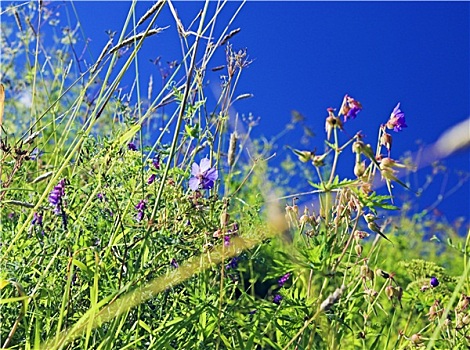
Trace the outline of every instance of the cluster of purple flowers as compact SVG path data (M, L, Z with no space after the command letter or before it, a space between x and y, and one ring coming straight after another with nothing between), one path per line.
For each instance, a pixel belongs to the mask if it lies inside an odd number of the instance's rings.
M281 277L278 281L278 284L281 289L289 279L291 275L291 273L287 273ZM276 294L273 299L273 303L279 305L283 298L280 294Z
M68 229L67 228L67 218L64 211L63 210L63 198L65 195L65 191L66 181L67 180L63 179L59 181L58 185L56 185L49 195L48 199L50 204L54 207L54 213L57 215L61 215L62 219L62 222L64 230ZM42 223L42 218L41 221Z
M33 215L33 219L31 222L31 226L37 226L41 228L41 234L44 235L43 224L43 217L42 213L35 212Z
M51 192L49 196L49 202L53 207L54 205L54 213L57 215L61 214L62 210L61 205L62 207L62 202L63 198L65 195L65 179L63 179L59 181L59 183L54 188Z
M146 206L146 200L140 200L138 204L135 207L135 208L138 212L136 218L139 222L143 219Z
M279 286L282 287L283 287L286 282L287 282L291 275L291 273L287 273L281 277L278 281Z
M238 257L234 257L234 259L233 257L227 265L226 264L226 268L227 270L231 269L234 269L238 267L239 258Z
M273 303L277 304L278 305L279 305L283 298L280 294L276 294L273 299Z
M43 217L41 213L37 213L36 211L33 215L33 219L31 223L33 225L42 226L43 224Z
M137 146L132 142L131 141L128 145L128 149L132 151L137 151Z
M158 156L153 159L152 163L156 170L159 170L160 168L160 157ZM147 182L148 185L152 184L155 180L157 176L156 174L151 174L148 179Z

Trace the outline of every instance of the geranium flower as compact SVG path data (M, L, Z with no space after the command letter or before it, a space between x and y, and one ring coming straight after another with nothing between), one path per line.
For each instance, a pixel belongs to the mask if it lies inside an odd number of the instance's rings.
M339 114L342 114L344 117L344 122L348 121L350 119L354 119L356 118L358 113L362 110L362 106L361 103L348 95L345 95Z
M191 173L192 176L189 181L189 186L191 190L195 191L199 189L199 188L204 189L211 189L214 185L215 182L218 178L218 170L214 167L210 167L210 160L207 158L203 158L198 166L198 164L193 162Z
M388 121L386 125L388 129L392 129L396 132L400 132L403 128L407 127L405 120L405 116L403 112L400 109L400 104L399 102L392 112Z

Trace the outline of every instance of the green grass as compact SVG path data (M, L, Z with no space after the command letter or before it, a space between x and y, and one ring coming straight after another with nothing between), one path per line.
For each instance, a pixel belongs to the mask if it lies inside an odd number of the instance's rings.
M0 11L17 27L2 24L2 61L0 101L1 144L0 344L3 348L18 349L407 349L419 348L458 349L468 348L469 301L468 228L453 226L427 212L413 213L414 192L398 212L391 192L374 192L370 187L376 178L396 184L394 169L376 155L389 153L384 144L371 145L359 133L348 139L341 131L342 116L333 113L327 120L323 155L295 149L277 169L269 163L282 134L266 140L250 136L258 121L253 116L234 118L230 110L238 100L251 96L237 93L237 85L250 62L247 52L232 47L228 37L236 34L231 23L219 23L220 11L226 11L223 4L205 3L191 27L177 18L178 3L160 1L147 16L138 16L133 2L125 24L93 62L77 62L77 48L85 42L85 29L53 12L53 4L17 3ZM150 35L178 28L182 53L177 66L171 66L158 92L153 85L143 86L139 71L139 51ZM219 176L213 188L194 191L188 187L192 165L207 157ZM217 50L227 54L220 94L212 104L204 80ZM343 149L356 152L355 178L342 178L340 173ZM304 195L288 185L291 175L298 174L312 185L312 191ZM156 29L155 24L162 10L170 10L175 20ZM308 128L295 117L285 130L301 127L308 135ZM132 89L121 90L123 79L133 79ZM415 171L405 158L393 166L405 164L410 174ZM433 288L429 283L433 276L441 283ZM377 125L380 139L388 130ZM68 20L69 31L57 23ZM299 199L317 204L300 206Z

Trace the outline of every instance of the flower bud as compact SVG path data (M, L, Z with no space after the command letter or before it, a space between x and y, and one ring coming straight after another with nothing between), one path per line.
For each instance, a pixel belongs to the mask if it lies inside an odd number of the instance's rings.
M394 290L393 286L390 285L385 288L385 293L387 296L390 301L393 297L395 293L395 288Z
M385 132L384 131L380 139L380 144L386 147L389 152L390 152L392 144L392 136L389 134Z
M299 222L300 220L300 224L306 224L310 221L310 217L306 214L304 214L300 217Z
M361 256L363 251L363 249L362 245L358 244L356 244L354 249L355 249L356 254L359 256Z
M421 343L422 341L422 336L419 334L413 334L410 338L410 340L413 344L417 345Z
M366 168L366 164L365 161L361 161L363 162L356 162L354 168L354 174L359 178L363 176L365 172Z
M357 240L363 239L369 236L369 234L368 233L364 231L356 230L354 234L354 235Z
M362 153L362 150L365 146L364 142L360 141L355 141L352 145L352 147L353 153L360 154Z
M470 324L470 315L467 314L463 316L462 318L462 322L465 326L466 325Z
M366 265L362 265L360 269L361 272L360 273L361 276L366 279L373 280L374 278L374 274L372 270Z
M293 211L297 216L299 212L299 211L298 207L295 203L292 207Z
M312 162L312 164L316 167L321 167L325 165L324 159L326 158L327 154L325 153L326 154L314 156Z

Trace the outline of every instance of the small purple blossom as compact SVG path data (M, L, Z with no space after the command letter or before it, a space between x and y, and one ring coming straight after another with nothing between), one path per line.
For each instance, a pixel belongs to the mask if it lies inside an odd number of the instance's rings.
M98 199L102 201L104 201L105 200L104 195L105 194L99 193L98 192L97 197Z
M239 227L238 222L237 224L236 222L232 224L232 231L233 233L237 233L239 231Z
M278 305L279 305L283 298L280 294L276 294L273 299L273 303L277 304Z
M31 223L31 225L35 225L42 226L43 222L43 217L41 213L39 213L35 212L33 215L33 219Z
M362 106L361 103L348 95L345 95L339 114L342 114L344 117L344 122L348 121L350 119L354 119L356 118L358 113L362 110Z
M439 285L439 282L437 278L433 276L432 278L431 276L430 283L431 287L435 288L436 287Z
M142 220L144 216L144 212L146 207L146 202L145 200L141 200L135 207L135 210L136 208L138 212L136 217L137 221L141 221Z
M282 287L283 287L283 285L287 282L291 275L290 273L287 273L281 277L278 281L279 286Z
M227 270L231 269L234 269L238 267L238 263L239 259L238 257L234 257L234 259L233 257L227 265L226 264L226 268Z
M172 267L177 268L179 267L179 265L175 258L173 258L170 263Z
M400 109L400 104L399 102L392 112L388 121L386 125L388 129L392 129L396 132L400 132L403 128L407 127L404 114Z
M361 110L362 109L356 106L353 106L348 112L345 116L345 121L347 121L349 119L354 119L358 116L357 115Z
M132 151L137 151L137 146L132 142L131 141L128 145L128 149Z
M154 158L152 162L152 163L155 168L155 169L159 170L160 168L160 156L158 156Z
M156 174L151 174L147 181L148 186L149 185L153 183L154 182L156 178Z
M189 186L191 190L195 191L200 188L205 189L211 189L214 185L215 182L218 178L218 170L214 167L210 167L210 160L207 158L203 158L198 166L198 164L193 162L191 173L192 176L189 181Z
M229 246L230 244L230 235L225 235L224 238L224 244L225 246Z

